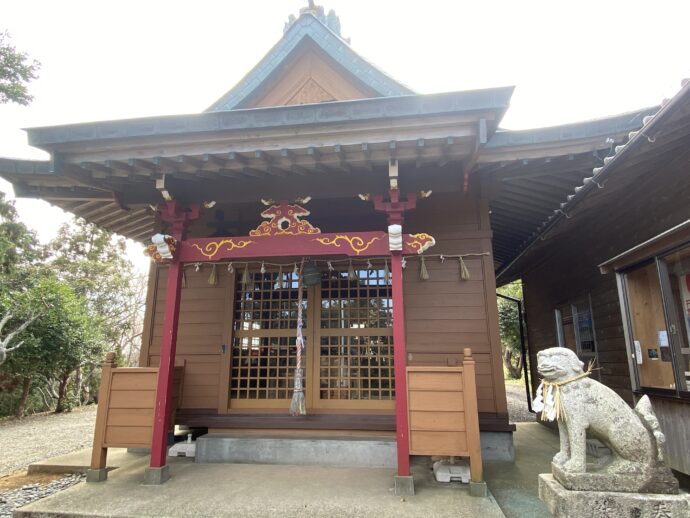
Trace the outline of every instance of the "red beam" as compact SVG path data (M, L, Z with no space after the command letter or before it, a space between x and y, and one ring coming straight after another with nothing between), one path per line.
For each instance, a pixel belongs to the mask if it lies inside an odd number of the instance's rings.
M250 236L215 238L197 238L181 241L178 258L179 262L204 262L234 259L247 259L269 257L337 256L360 257L386 256L390 255L387 232L379 231L371 232L353 232L276 236ZM433 243L433 238L424 234L411 235L405 233L403 254L408 255L417 254L420 248Z

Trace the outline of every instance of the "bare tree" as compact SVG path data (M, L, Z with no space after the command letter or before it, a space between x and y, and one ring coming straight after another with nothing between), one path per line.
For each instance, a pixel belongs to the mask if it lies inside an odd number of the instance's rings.
M2 339L2 331L7 322L14 317L11 313L7 313L0 321L0 365L2 365L6 360L9 353L17 349L25 342L22 340L10 347L10 344L18 334L25 330L37 317L37 315L33 315L13 331L8 334Z

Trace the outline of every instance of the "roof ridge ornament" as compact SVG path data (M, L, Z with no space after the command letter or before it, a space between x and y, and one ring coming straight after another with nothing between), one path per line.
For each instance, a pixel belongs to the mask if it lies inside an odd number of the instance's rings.
M342 38L341 31L341 24L339 18L333 9L329 10L328 14L325 13L324 7L320 5L316 5L314 0L308 0L308 4L307 7L301 8L299 12L300 17L306 14L310 14L338 36ZM299 18L290 13L288 20L285 24L283 30L284 35L294 24ZM344 41L350 42L349 38Z

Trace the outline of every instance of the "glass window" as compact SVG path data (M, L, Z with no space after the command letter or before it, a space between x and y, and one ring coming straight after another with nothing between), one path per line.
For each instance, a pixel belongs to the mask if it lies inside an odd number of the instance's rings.
M592 358L596 355L596 343L594 325L592 314L590 298L588 296L571 303L565 304L556 308L555 313L558 341L558 346L569 348L578 355L581 359Z
M555 314L558 342L558 347L566 347L576 353L576 344L571 309L571 305L567 304L556 308Z
M591 307L590 297L585 300L572 305L572 315L573 325L577 347L577 352L580 357L593 357L596 353L596 349L594 325Z

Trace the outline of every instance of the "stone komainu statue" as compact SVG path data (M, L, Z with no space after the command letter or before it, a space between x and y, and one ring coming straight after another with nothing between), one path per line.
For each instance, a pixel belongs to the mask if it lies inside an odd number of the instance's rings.
M586 491L609 491L678 494L678 482L664 462L664 449L665 439L648 397L644 396L633 410L614 391L589 377L590 370L584 371L583 364L571 350L557 347L540 351L537 356L539 373L543 378L534 401L534 410L542 413L542 419L552 420L557 419L560 438L560 450L553 459L552 470L554 478L567 489ZM587 435L599 440L611 450L610 456L588 465L586 455L586 443Z

